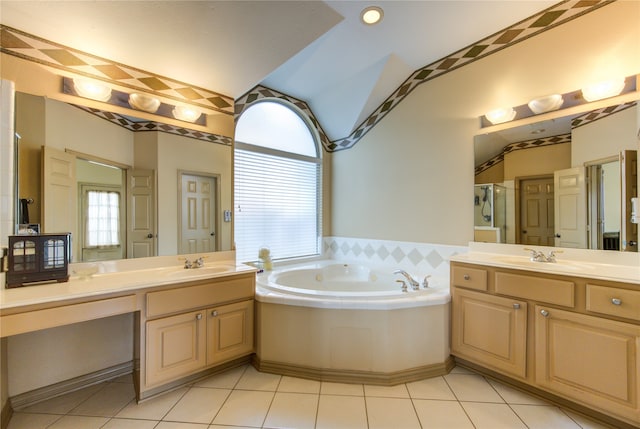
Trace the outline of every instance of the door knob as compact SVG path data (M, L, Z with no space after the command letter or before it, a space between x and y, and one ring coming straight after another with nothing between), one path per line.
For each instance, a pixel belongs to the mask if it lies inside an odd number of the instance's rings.
M210 236L215 236L215 232L211 232L213 233L210 233Z
M147 238L151 239L152 237L153 239L153 235L154 234L151 233L147 234Z
M556 239L557 238L561 238L561 235L559 234L555 234Z

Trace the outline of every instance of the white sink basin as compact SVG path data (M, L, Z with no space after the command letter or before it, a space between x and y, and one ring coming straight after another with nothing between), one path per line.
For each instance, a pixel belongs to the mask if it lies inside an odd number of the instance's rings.
M500 255L492 258L494 261L528 267L536 267L548 269L553 269L575 271L582 271L593 270L595 266L581 262L558 259L554 262L543 262L531 261L529 257L524 256L506 255Z
M167 269L163 273L165 276L182 278L183 277L190 277L210 275L233 271L235 268L235 266L227 265L206 265L202 267L196 268L186 269L182 267L172 267Z

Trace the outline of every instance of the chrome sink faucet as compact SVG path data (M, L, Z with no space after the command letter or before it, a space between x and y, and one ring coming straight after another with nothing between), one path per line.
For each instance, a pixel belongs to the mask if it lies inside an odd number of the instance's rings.
M412 290L419 290L420 285L410 274L403 270L397 270L392 273L394 274L400 274L404 276L412 287Z
M192 269L200 268L204 266L204 257L201 256L194 260L193 261L188 258L184 257L185 258L179 258L180 260L184 260L184 269Z
M547 256L542 251L538 251L534 249L528 248L523 249L531 252L530 260L534 262L547 262L552 263L556 262L556 253L563 253L559 250L551 250Z

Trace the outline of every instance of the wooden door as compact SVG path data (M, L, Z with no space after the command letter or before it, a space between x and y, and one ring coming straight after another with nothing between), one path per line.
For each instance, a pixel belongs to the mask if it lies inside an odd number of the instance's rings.
M53 233L60 232L71 232L73 237L77 236L77 194L76 171L76 156L50 147L42 146L42 159L43 201L42 208L43 214L42 219L41 232ZM76 254L77 254L77 243L73 243Z
M638 224L631 223L631 197L638 197L638 181L637 176L638 172L637 151L633 150L627 150L620 153L621 179L622 186L621 191L622 196L621 201L621 251L638 252Z
M127 208L128 213L127 244L129 258L137 258L142 257L155 256L157 251L156 216L155 193L155 172L152 170L134 170L129 172L129 193Z
M252 353L253 349L253 299L208 310L207 323L207 365L213 365Z
M554 242L554 187L553 178L547 178L528 179L520 181L520 244L534 245L553 246Z
M159 319L147 322L146 341L146 384L150 386L189 375L194 372L205 367L206 361L206 319L202 310Z
M544 306L535 306L535 382L542 387L608 414L612 413L640 422L640 385L638 381L640 365L640 326L570 312Z
M575 167L569 169L554 171L555 211L555 247L587 248L586 199L585 167Z
M215 177L181 173L180 182L181 182L180 193L181 208L179 219L180 230L179 249L179 254L189 254L211 252L216 251L216 187L217 183Z
M454 288L452 304L452 354L489 367L500 372L525 378L526 372L527 302Z

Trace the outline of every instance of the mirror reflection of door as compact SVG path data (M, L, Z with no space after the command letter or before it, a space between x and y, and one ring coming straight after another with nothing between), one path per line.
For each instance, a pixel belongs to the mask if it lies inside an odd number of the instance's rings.
M179 224L180 225L179 254L188 254L210 252L216 251L216 231L217 177L213 176L193 174L180 172L180 198L181 204Z
M155 256L157 251L155 188L155 172L152 170L137 169L130 172L129 187L129 197L127 206L128 212L128 232L127 237L128 257L135 258Z
M584 209L586 202L585 167L575 167L567 169L554 171L555 211L555 223L556 227L555 242L555 247L587 248L587 216Z
M520 233L519 244L533 245L554 246L554 184L553 177L542 177L544 178L526 179L520 180Z

